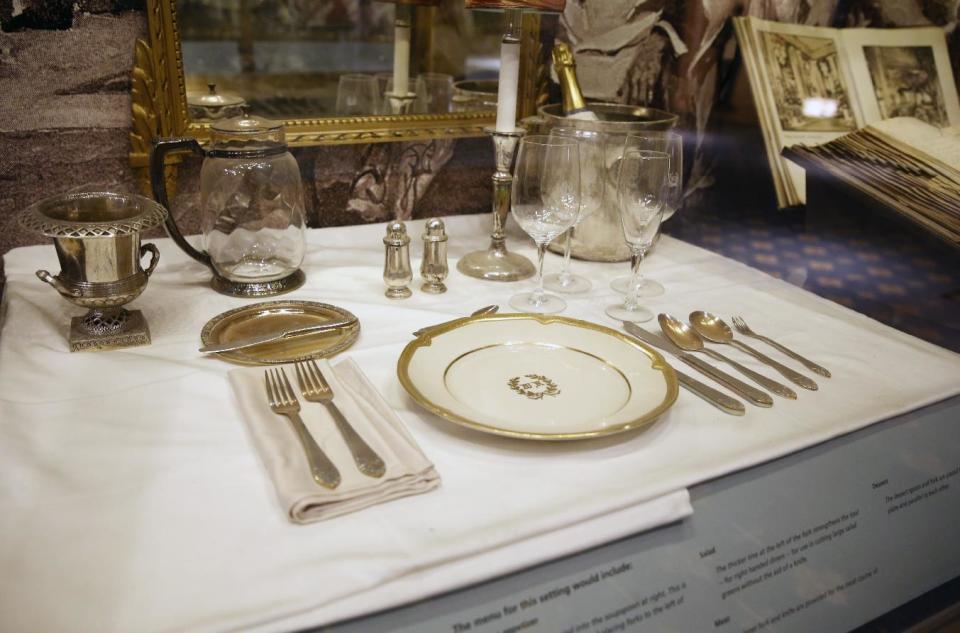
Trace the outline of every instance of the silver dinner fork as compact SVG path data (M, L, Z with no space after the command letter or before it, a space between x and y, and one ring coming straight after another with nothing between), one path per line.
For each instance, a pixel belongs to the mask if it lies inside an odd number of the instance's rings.
M825 377L830 378L831 374L828 370L814 362L809 360L777 342L765 336L760 335L751 330L743 318L735 316L731 319L735 329L742 334L756 339L762 341L786 355L796 360L804 365L813 372Z
M349 449L359 471L368 476L375 478L381 477L385 474L386 468L385 463L348 422L334 402L334 394L314 360L295 362L295 368L302 395L307 401L320 403L324 405L330 414Z
M290 421L306 454L313 479L320 485L333 490L340 484L341 478L339 471L318 445L305 426L299 414L300 404L284 371L280 368L274 368L265 370L265 382L269 405L272 411L277 414L286 416Z

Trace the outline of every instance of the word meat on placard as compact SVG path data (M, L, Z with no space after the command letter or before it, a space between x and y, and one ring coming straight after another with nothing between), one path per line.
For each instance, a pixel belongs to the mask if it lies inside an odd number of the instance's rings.
M878 574L878 568L874 568L859 575L827 589L798 603L787 608L771 617L764 620L748 628L743 629L742 633L754 633L765 630L772 626L779 624L788 618L797 615L821 601L829 599Z

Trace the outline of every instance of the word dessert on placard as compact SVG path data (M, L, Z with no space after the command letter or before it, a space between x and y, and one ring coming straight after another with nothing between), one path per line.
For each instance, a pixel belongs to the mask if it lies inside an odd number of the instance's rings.
M936 495L946 492L950 487L949 480L955 477L960 471L960 467L956 467L951 470L938 475L934 475L921 482L898 490L888 495L884 494L888 514L893 514L910 507L922 501L930 499Z

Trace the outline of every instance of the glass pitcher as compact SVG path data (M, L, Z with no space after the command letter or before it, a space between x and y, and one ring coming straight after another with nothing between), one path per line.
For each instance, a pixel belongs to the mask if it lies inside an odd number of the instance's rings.
M193 138L156 139L151 154L151 182L155 199L170 210L164 178L164 162L167 154L189 150L204 156L201 172L201 225L204 251L198 251L184 239L170 212L165 225L172 239L190 256L210 267L214 274L212 285L217 291L234 296L262 297L290 291L300 286L305 278L300 268L305 252L304 196L298 165L285 144L282 124L245 113L241 116L215 122L211 127L211 141L206 150Z

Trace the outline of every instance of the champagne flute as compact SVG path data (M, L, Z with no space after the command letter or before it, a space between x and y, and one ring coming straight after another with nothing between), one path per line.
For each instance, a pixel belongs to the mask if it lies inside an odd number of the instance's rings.
M550 131L551 138L567 138L575 140L578 144L579 148L581 183L581 191L579 212L573 226L566 231L562 267L560 273L553 273L544 277L544 287L555 292L570 293L579 293L587 291L593 286L589 279L569 272L573 238L576 226L602 206L605 194L605 135L599 132L570 128L555 128Z
M653 318L653 313L640 305L643 285L641 266L644 256L653 244L658 232L665 208L670 160L665 152L631 149L626 151L621 161L617 189L620 217L624 236L631 251L631 267L632 273L631 292L627 293L622 304L610 306L605 310L607 315L620 321L642 322Z
M537 288L533 291L514 295L508 303L515 309L522 312L553 313L562 311L566 306L565 301L544 291L543 280L544 256L547 244L573 225L580 210L580 172L579 145L575 139L535 135L522 138L519 145L511 194L513 216L522 229L536 242L538 253Z
M665 221L673 215L679 206L682 195L682 155L683 151L682 136L675 132L645 132L641 134L629 134L625 142L624 152L632 150L652 151L666 153L670 160L667 187L664 199L664 211L662 221ZM632 276L628 275L616 278L609 284L612 289L623 294L633 292L632 281ZM644 279L644 287L640 290L641 296L648 297L657 296L664 293L664 287L659 283L650 279Z

